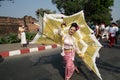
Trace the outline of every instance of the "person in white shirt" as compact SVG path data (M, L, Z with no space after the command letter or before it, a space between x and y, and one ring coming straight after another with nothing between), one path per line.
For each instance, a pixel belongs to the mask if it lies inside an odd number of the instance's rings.
M99 40L101 38L100 27L98 24L99 23L94 23L95 25L95 30L94 30L96 38Z
M27 43L25 31L25 28L22 24L19 28L20 37L21 41L21 46L23 47L27 47Z
M101 37L102 39L106 37L104 37L105 29L105 24L103 23L101 23L100 26Z
M108 27L105 29L107 30L109 37L109 47L113 47L114 43L115 45L115 39L116 33L118 30L118 26L117 28L115 23L113 23Z

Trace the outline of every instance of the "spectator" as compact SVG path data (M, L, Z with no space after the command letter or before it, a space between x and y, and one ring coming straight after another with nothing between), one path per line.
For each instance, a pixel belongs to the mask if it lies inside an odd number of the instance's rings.
M21 42L21 46L23 47L27 47L27 43L25 31L26 31L26 28L22 25L20 25L19 30Z
M95 22L95 32L94 30L96 38L99 40L101 37L100 27L97 22L96 24Z
M113 47L113 46L115 43L116 32L118 31L118 28L117 28L115 23L113 23L108 27L105 29L107 30L109 37L109 47Z

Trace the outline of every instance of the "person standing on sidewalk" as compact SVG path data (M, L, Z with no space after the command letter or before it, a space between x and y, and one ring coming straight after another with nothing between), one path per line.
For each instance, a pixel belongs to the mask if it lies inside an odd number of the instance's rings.
M21 47L27 47L27 43L25 31L26 31L25 27L22 25L20 25L19 30L21 42Z

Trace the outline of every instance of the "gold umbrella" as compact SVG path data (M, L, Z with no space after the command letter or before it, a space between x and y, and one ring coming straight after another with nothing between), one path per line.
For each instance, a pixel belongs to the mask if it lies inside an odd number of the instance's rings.
M62 39L56 32L60 27L61 23L65 22L68 25L62 29L65 31L63 32L67 33L69 28L71 24L71 23L76 22L80 27L80 28L74 35L74 36L77 40L78 45L80 50L81 50L84 55L84 60L83 60L84 62L90 70L91 70L102 80L101 76L95 62L96 57L99 53L99 51L102 46L98 41L94 35L90 33L94 33L93 32L88 26L85 21L84 16L84 14L82 10L81 12L79 12L70 16L66 16L61 14L44 14L43 23L44 27L43 32L43 36L38 39L35 43L50 44L57 44L61 45ZM64 18L61 18L62 17Z

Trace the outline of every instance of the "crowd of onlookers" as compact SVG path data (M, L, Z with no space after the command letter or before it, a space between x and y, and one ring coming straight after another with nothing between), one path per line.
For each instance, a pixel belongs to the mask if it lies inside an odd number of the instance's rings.
M90 27L94 32L94 34L98 40L100 40L109 42L109 47L113 47L115 43L116 44L117 44L120 38L120 25L119 25L114 22L113 21L110 25L106 25L103 23L99 24L97 23L93 23Z

